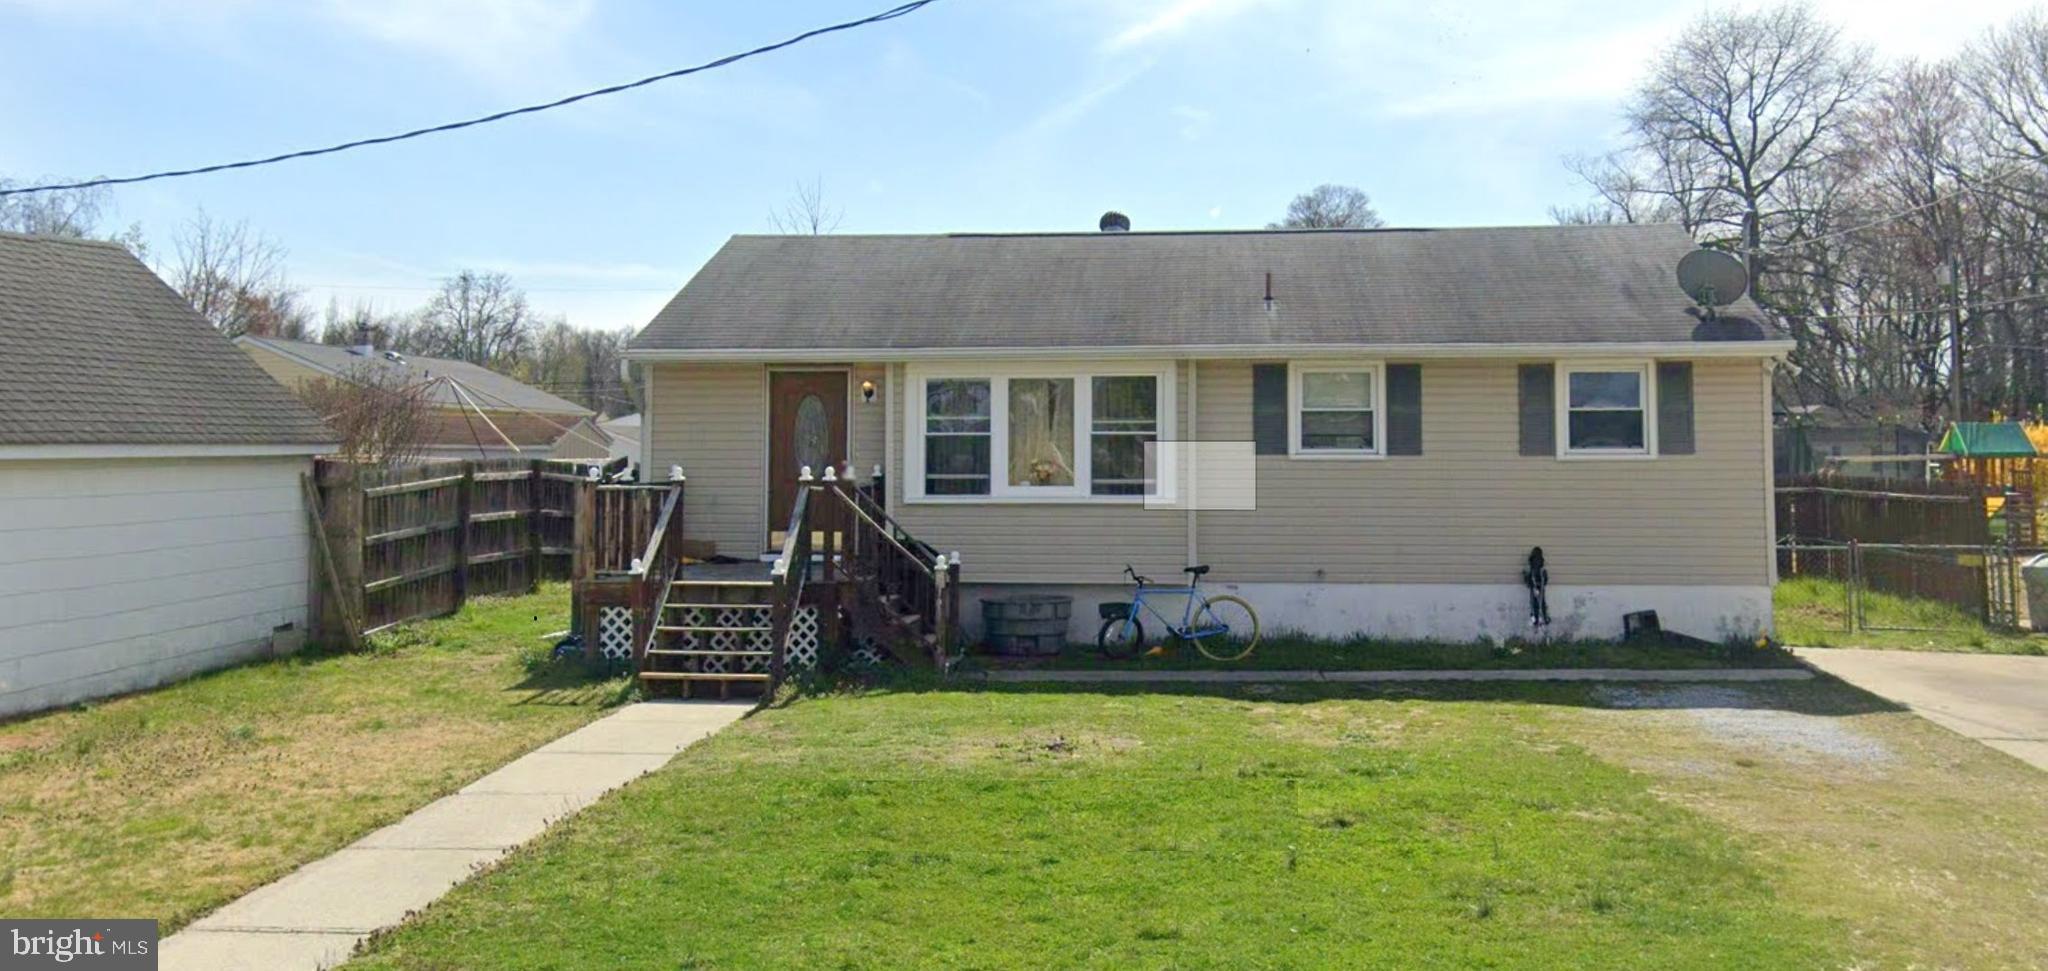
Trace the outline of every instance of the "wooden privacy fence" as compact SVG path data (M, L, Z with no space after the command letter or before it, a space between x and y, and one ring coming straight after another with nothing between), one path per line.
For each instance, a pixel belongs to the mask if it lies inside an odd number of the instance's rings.
M471 596L529 592L542 579L568 579L574 550L574 517L588 467L578 463L544 460L499 459L434 462L388 468L325 460L316 463L317 502L332 568L316 587L318 636L331 640L373 632L404 621L453 613Z

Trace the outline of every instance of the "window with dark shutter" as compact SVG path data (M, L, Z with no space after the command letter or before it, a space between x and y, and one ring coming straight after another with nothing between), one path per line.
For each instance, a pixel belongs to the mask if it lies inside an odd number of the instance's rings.
M1520 454L1526 456L1556 456L1555 376L1554 366L1550 364L1523 364L1518 367L1518 402Z

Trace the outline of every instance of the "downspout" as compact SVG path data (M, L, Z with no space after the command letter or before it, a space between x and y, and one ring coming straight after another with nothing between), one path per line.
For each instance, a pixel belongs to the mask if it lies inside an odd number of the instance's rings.
M1191 359L1185 362L1188 369L1187 390L1187 427L1181 435L1181 446L1176 449L1186 455L1181 467L1186 469L1186 566L1199 565L1198 550L1198 505L1196 493L1196 470L1198 439L1198 362Z

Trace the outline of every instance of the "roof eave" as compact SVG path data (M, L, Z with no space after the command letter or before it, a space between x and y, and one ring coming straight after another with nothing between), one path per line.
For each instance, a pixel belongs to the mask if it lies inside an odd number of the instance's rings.
M688 349L652 348L627 349L624 356L633 362L768 362L839 360L1075 359L1130 358L1249 358L1353 356L1422 359L1657 357L1674 358L1784 358L1795 346L1792 340L1729 341L1400 344L1366 343L1159 345L1028 347L952 347L734 348Z

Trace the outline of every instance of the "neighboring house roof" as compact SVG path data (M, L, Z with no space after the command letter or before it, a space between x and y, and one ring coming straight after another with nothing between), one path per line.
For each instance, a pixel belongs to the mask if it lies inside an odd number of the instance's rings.
M434 409L422 432L422 441L441 449L472 447L493 450L507 449L507 440L521 449L549 449L572 430L583 432L577 425L582 419L575 416L538 414L516 411L490 410L487 418L470 409Z
M620 436L637 437L641 422L641 416L637 413L604 420L599 426L615 438Z
M2038 454L2023 427L2017 423L1971 422L1956 422L1950 426L1935 451L1963 458L1999 458L2032 457Z
M447 376L472 393L485 410L505 409L555 415L592 415L592 410L467 361L412 355L387 356L385 351L366 358L351 348L314 343L244 335L236 343L269 350L325 374L344 378L364 367L403 371L414 382ZM444 382L435 384L430 395L436 403L457 407L465 406L459 394Z
M855 236L733 236L629 345L638 358L697 351L762 352L915 349L1023 349L1605 343L1783 340L1751 300L1738 301L1709 323L1675 283L1675 264L1696 244L1675 224L1496 228ZM1269 272L1273 302L1265 301Z
M206 322L182 298L123 247L113 243L0 233L0 445L318 445L337 438L314 414Z

